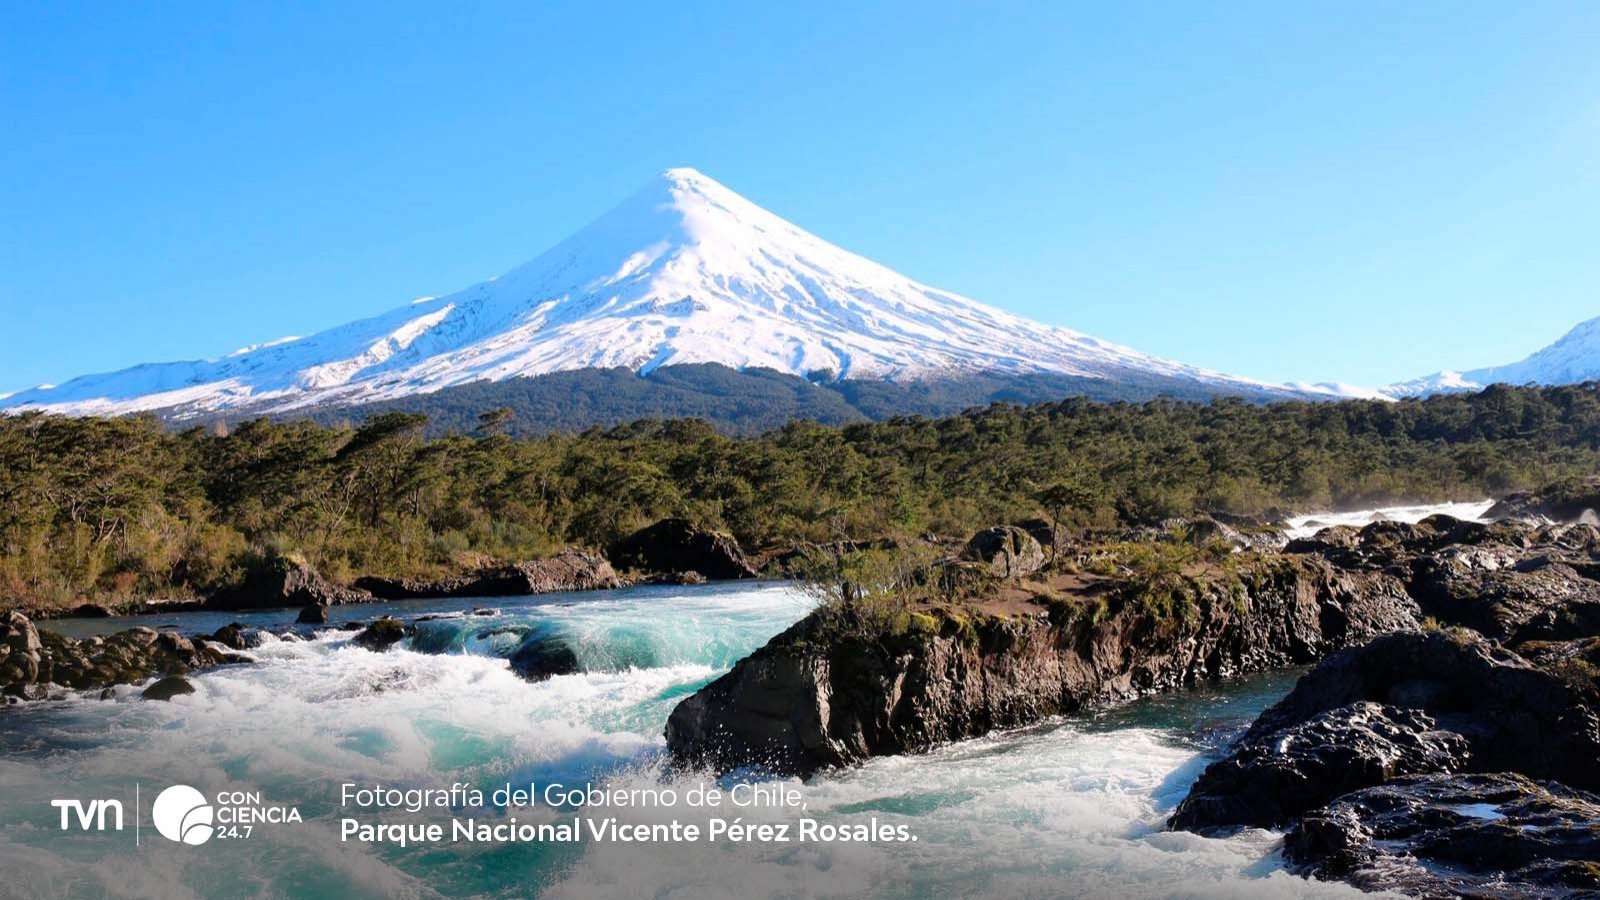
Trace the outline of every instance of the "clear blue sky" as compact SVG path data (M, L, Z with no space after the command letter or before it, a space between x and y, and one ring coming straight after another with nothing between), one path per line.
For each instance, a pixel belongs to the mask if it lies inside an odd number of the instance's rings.
M1150 351L1252 377L1374 383L1521 358L1600 308L1600 3L693 4L681 3L434 4L5 3L0 18L0 391L146 361L217 355L243 344L318 329L472 283L534 256L668 166L691 165L815 233L926 282Z

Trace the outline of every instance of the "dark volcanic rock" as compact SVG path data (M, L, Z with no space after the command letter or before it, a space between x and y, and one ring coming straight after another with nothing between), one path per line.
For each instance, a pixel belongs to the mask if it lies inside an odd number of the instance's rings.
M1007 579L1025 577L1038 571L1046 562L1044 551L1036 539L1021 527L1006 525L996 525L978 532L968 541L960 556L963 561L980 563L987 567L987 574L993 577Z
M238 622L234 622L220 628L211 635L209 639L235 650L247 650L257 648L265 642L266 633L259 629L248 626Z
M1600 633L1600 584L1569 564L1547 555L1524 558L1504 547L1460 547L1425 558L1416 564L1412 590L1422 604L1425 613L1445 622L1462 625L1498 640L1563 639Z
M546 680L552 676L571 674L580 671L579 663L575 652L560 638L548 635L531 637L519 647L509 660L511 669L525 679L536 682Z
M1520 518L1543 518L1558 522L1577 522L1584 518L1586 513L1593 515L1600 510L1600 478L1585 478L1553 483L1536 490L1511 494L1500 500L1486 512L1486 517L1494 519L1513 517Z
M1305 816L1284 838L1285 857L1301 872L1325 879L1344 879L1366 890L1396 890L1426 897L1541 898L1591 896L1600 890L1600 797L1553 782L1537 782L1517 775L1498 774L1413 776L1351 793Z
M607 589L619 587L621 583L609 562L600 556L575 550L565 550L549 558L487 568L435 581L365 577L356 580L355 586L385 600L438 597L477 597L530 595L560 591Z
M9 689L14 686L18 688L37 682L40 669L42 646L39 634L29 619L20 612L10 611L0 618L0 686Z
M1367 700L1423 710L1436 721L1437 728L1463 735L1471 747L1471 768L1476 771L1516 771L1538 778L1551 778L1591 790L1600 786L1600 721L1579 690L1555 674L1538 669L1524 659L1466 632L1393 633L1330 656L1298 682L1290 694L1259 717L1240 742L1246 747L1274 740L1277 736L1330 710Z
M1422 711L1363 701L1324 712L1307 721L1263 735L1245 744L1226 758L1208 766L1170 820L1169 827L1188 830L1229 830L1239 827L1274 827L1350 791L1379 784L1401 775L1458 771L1465 768L1471 751L1467 739L1455 733L1436 730L1434 720Z
M154 676L181 675L208 666L241 660L237 657L220 651L203 641L196 642L172 632L159 632L142 626L104 637L73 639L47 631L38 631L22 614L14 612L0 620L0 693L27 698L45 697L51 684L74 690L93 690L142 681Z
M300 611L296 618L296 624L326 624L329 619L329 609L327 605L318 603L305 606Z
M352 643L372 651L381 652L413 634L415 628L392 617L384 616L374 621L352 639Z
M648 526L617 542L610 550L610 557L618 566L645 572L698 572L712 579L728 579L754 577L756 570L731 536L703 529L682 518L668 518Z
M195 693L195 687L187 678L181 675L171 675L160 679L144 689L141 693L141 697L146 700L165 701L169 700L176 696Z
M237 587L217 592L208 599L206 605L214 609L236 610L368 602L374 599L368 592L340 587L327 581L308 563L295 557L279 556L261 562L248 572L243 583Z
M727 770L751 763L798 774L858 762L868 757L921 750L944 742L1230 674L1314 660L1329 651L1386 631L1417 626L1417 609L1396 580L1378 573L1340 573L1318 558L1259 559L1244 570L1242 584L1217 588L1198 598L1192 615L1158 618L1137 602L1059 602L1034 617L925 618L934 631L911 629L896 633L825 609L800 622L675 708L666 727L668 746L677 759Z

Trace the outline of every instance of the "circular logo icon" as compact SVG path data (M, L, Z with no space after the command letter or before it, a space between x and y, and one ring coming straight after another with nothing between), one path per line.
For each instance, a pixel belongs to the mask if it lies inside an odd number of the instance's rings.
M203 844L213 835L213 810L203 793L188 785L174 785L162 791L154 802L151 813L152 820L161 835L172 841L193 845Z

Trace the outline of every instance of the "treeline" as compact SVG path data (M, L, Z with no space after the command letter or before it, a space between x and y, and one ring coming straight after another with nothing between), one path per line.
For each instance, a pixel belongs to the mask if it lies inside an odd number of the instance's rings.
M277 554L299 554L338 581L361 574L432 575L489 561L535 557L566 545L603 548L621 535L663 516L680 515L732 532L746 548L890 534L964 534L988 524L1046 512L1080 525L1152 520L1202 509L1254 512L1483 496L1600 470L1600 398L1594 385L1540 389L1496 387L1479 394L1387 403L1098 403L1080 399L1027 406L997 405L939 419L913 417L839 426L795 422L757 437L733 438L698 420L651 420L577 434L518 440L506 435L507 412L487 412L471 432L427 439L425 416L398 412L380 414L353 428L256 420L231 427L172 432L150 418L74 419L37 414L0 417L0 605L34 605L206 592L235 583L252 564Z
M1201 402L1211 400L1215 387L1129 371L1114 380L1043 373L974 373L908 382L834 378L823 373L811 380L765 368L739 369L707 363L666 365L642 375L626 368L584 369L460 385L425 394L346 407L324 407L308 410L304 415L330 428L389 412L421 413L428 416L427 436L473 431L477 415L487 409L507 407L517 413L505 432L515 437L534 437L616 425L648 418L701 418L730 435L755 436L799 419L839 425L905 415L944 416L995 402L1036 403L1074 395L1102 401L1141 402L1162 397ZM1244 397L1259 401L1277 398L1265 391ZM240 417L232 414L220 420L236 424Z

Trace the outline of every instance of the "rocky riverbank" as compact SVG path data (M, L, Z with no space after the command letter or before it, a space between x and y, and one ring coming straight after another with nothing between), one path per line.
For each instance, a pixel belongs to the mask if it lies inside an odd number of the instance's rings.
M146 628L132 628L107 637L75 639L39 630L23 615L14 611L0 618L0 695L9 700L41 700L66 691L106 691L118 685L136 683L158 676L162 678L145 689L148 699L162 699L192 690L182 677L198 669L244 660L212 643Z
M1112 548L1090 559L1092 569L1111 569L1113 574L1060 570L995 591L1004 600L907 608L882 616L851 608L818 610L674 709L665 731L670 750L679 760L727 769L754 763L800 775L881 755L915 752L952 740L1249 671L1310 662L1329 652L1386 632L1419 627L1423 615L1398 578L1388 573L1344 571L1318 556L1241 553L1221 565L1203 566L1169 584L1149 584L1116 573L1119 555L1139 556L1137 548ZM973 578L972 562L958 561L955 570Z
M1437 516L1419 523L1330 528L1278 551L1248 550L1152 576L1143 544L1081 549L1063 564L988 583L965 603L919 605L872 617L852 608L823 608L678 705L665 728L668 747L680 762L726 770L751 764L803 775L881 755L917 752L945 742L1253 669L1324 659L1283 701L1261 716L1225 758L1209 767L1173 816L1172 827L1211 832L1250 827L1289 828L1285 856L1305 874L1430 896L1559 896L1600 888L1596 854L1600 777L1600 532L1590 526L1507 521L1486 525Z
M521 596L555 592L612 589L640 583L698 584L708 580L753 577L757 572L743 550L727 534L703 529L683 519L672 518L641 528L610 549L628 574L619 574L605 555L569 547L544 558L486 565L441 578L419 579L368 575L343 585L328 578L302 556L290 553L255 562L235 583L199 596L171 598L121 598L42 608L0 602L0 613L14 609L32 619L157 614L211 610L235 611L280 608L312 608L407 599Z

